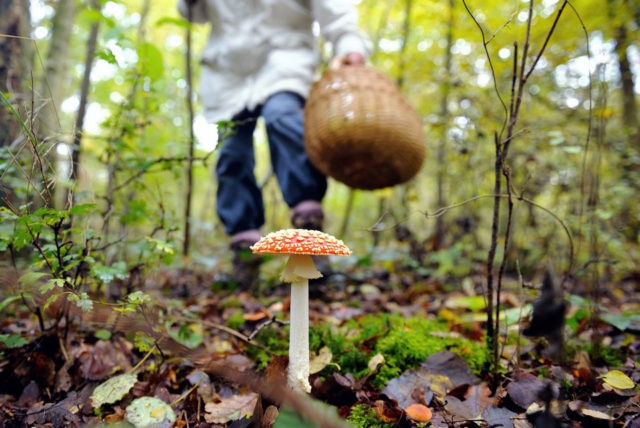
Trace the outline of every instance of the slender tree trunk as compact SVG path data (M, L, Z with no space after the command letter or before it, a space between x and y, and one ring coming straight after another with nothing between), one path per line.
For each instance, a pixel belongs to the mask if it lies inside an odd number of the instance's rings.
M187 190L185 198L185 202L183 252L183 257L188 258L190 249L191 225L192 199L194 175L193 166L193 162L195 141L195 137L193 128L194 118L194 109L192 97L192 76L193 76L191 64L192 56L192 38L191 25L186 30L187 47L185 56L187 87L187 98L186 102L188 110L189 120L189 147L187 171ZM190 4L188 7L188 21L191 22L192 16L192 8Z
M620 94L622 114L622 125L627 144L621 148L624 153L621 164L621 176L628 186L636 191L640 190L640 181L637 174L640 163L637 159L640 155L640 126L634 82L634 76L629 55L629 49L634 41L629 37L628 28L637 25L640 15L640 8L636 5L630 16L625 16L631 5L628 0L607 0L609 18L618 24L614 29L615 51L617 58L620 77ZM626 203L626 208L622 210L623 214L623 221L626 225L623 232L627 240L635 241L640 231L640 223L637 219L637 209L631 200Z
M29 37L30 18L28 0L0 0L0 91L6 94L10 94L10 98L18 104L23 104L30 99L23 89L23 80L29 75L31 58L30 51L31 42L25 38ZM17 121L6 108L0 108L0 145L5 146L10 145L19 133L19 125Z
M88 97L90 85L90 76L93 68L94 58L97 46L97 39L99 31L99 22L95 21L91 26L86 48L84 73L81 88L79 106L77 114L76 124L74 129L72 147L72 159L70 172L70 176L77 181L79 177L79 171L82 149L82 135L84 128L84 120L88 101ZM76 201L73 201L75 193L69 192L66 199L69 204L73 204ZM92 3L92 7L98 10L99 6L98 1L94 0Z
M449 17L443 79L441 85L440 120L441 128L443 131L437 150L437 203L438 207L443 207L447 204L445 195L447 140L447 132L450 113L448 109L451 89L452 53L454 22L454 0L449 0ZM445 227L444 216L437 216L436 223L434 241L434 249L439 249L443 243L445 232Z
M0 90L6 99L14 105L18 111L27 111L19 107L30 104L30 96L25 90L25 78L30 75L31 65L31 41L27 39L30 33L30 23L29 2L25 0L0 0ZM21 132L21 126L18 120L10 110L0 103L0 147L9 147L18 142ZM10 205L16 202L14 191L3 184L0 188L0 206Z
M42 104L39 108L37 118L37 130L36 134L41 142L47 142L54 146L71 143L62 140L61 125L59 114L59 107L67 92L68 82L69 45L71 40L72 26L76 10L76 0L58 0L51 27L51 38L46 60L44 73L41 79L39 97ZM47 150L50 164L55 166L50 174L55 175L57 171L64 172L70 175L73 171L71 159L65 159L58 162L56 158L57 150ZM68 190L63 188L62 191L54 192L54 200L53 205L59 207L63 206L65 198L68 198Z
M40 140L51 138L58 138L61 129L58 112L60 104L65 95L68 84L67 79L69 48L76 9L75 0L58 0L52 22L50 43L45 64L45 69L40 86L40 97L44 102L38 113L38 130L37 134Z

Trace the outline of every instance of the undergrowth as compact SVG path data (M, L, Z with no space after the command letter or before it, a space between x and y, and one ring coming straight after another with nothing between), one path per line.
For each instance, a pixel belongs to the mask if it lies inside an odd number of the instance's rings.
M370 358L379 353L384 357L385 362L377 374L372 380L372 385L380 390L392 379L398 376L404 371L418 366L429 356L442 351L449 350L456 353L466 360L474 373L480 373L485 356L483 343L449 335L449 326L444 322L432 318L416 317L406 319L398 314L372 314L348 321L339 327L324 324L313 327L311 331L310 344L313 352L327 345L333 353L335 365L328 366L320 375L327 375L332 371L338 370L343 373L352 373L359 378L369 371L367 364Z

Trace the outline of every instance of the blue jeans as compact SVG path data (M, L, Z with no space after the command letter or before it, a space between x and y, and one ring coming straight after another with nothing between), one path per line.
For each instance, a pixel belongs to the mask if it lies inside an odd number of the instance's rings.
M310 163L305 152L303 136L304 125L303 117L304 99L297 94L290 92L279 92L268 98L264 104L252 111L244 110L232 118L232 128L222 129L220 135L222 146L219 151L216 172L218 182L217 195L217 212L228 235L235 235L241 232L258 229L265 223L262 193L254 174L255 158L253 143L253 135L258 117L262 116L265 122L272 167L287 205L291 208L304 201L321 201L327 189L327 179Z

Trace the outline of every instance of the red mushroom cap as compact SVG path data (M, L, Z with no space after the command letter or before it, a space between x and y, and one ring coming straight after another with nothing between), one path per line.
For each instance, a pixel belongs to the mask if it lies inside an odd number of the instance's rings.
M253 253L288 254L329 255L349 256L351 253L350 249L340 240L326 233L317 230L297 229L286 229L275 232L269 233L253 245L251 249Z

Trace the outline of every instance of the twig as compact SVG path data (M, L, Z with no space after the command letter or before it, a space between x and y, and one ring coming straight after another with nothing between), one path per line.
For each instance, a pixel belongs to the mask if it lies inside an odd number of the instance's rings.
M284 326L289 324L289 322L281 320L279 320L274 316L255 326L257 327L254 330L247 338L251 342L259 332L269 325L273 324L274 323L281 325L279 326Z

